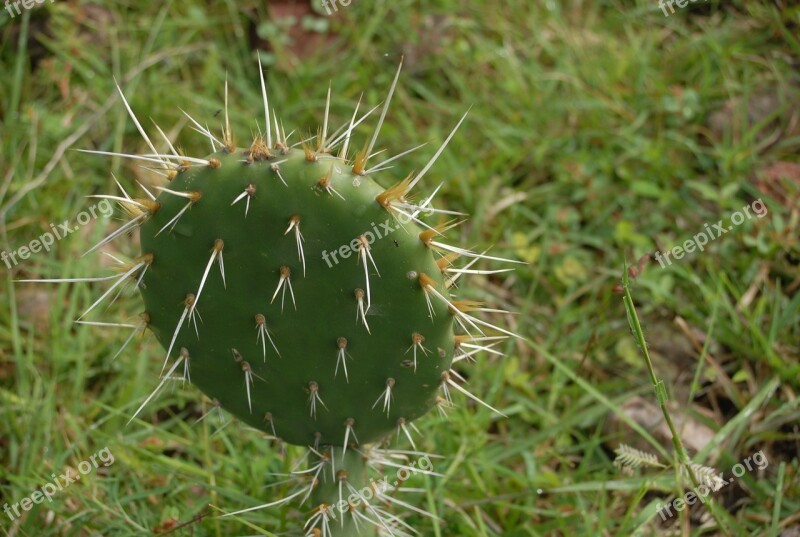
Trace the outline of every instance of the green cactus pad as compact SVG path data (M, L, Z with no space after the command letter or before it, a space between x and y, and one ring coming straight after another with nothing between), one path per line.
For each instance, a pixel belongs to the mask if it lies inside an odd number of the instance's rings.
M205 158L213 164L181 171L157 198L161 208L141 227L142 253L154 256L144 278L142 292L152 329L166 350L180 325L170 356L188 359L191 381L238 418L289 443L303 445L343 445L348 422L353 425L347 442L373 442L395 429L400 418L410 421L431 410L444 373L450 369L454 351L453 317L445 303L431 300L432 314L418 275L426 274L444 290L444 278L431 249L419 238L424 229L413 221L402 223L375 199L386 190L370 176L358 175L341 158L294 149L268 158L254 159L250 150L220 151ZM362 319L357 296L361 294L365 310L368 286L371 303ZM361 236L370 246L362 252ZM186 300L198 295L196 306Z

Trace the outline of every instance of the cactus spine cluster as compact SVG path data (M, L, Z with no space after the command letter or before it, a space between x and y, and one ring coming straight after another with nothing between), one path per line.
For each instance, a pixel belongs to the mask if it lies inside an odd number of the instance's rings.
M169 152L159 154L120 91L132 119L153 153L125 156L154 163L169 182L142 197L113 196L132 219L94 247L92 251L135 228L140 229L141 255L126 267L102 300L123 282L134 279L146 304L139 327L152 330L165 350L160 383L140 407L134 418L171 378L189 379L217 404L247 424L289 444L310 447L310 468L297 473L299 489L288 497L229 515L298 500L311 512L302 531L308 536L411 535L415 530L387 509L394 503L428 514L393 496L400 484L395 479L389 492L376 486L374 470L386 465L408 470L407 461L426 454L415 451L413 421L432 409L452 406L451 393L458 392L480 401L457 383L453 363L488 349L512 333L478 318L474 313L487 310L479 303L451 299L450 288L462 274L500 272L470 269L480 258L508 261L446 245L441 236L454 222L437 225L425 221L446 212L433 209L430 197L414 202L410 194L444 149L466 114L422 171L386 189L378 178L395 158L371 166L372 153L400 73L399 67L371 141L351 157L351 135L358 124L378 108L353 118L335 134L328 131L330 90L322 128L309 140L291 145L276 110L270 107L262 70L261 80L265 117L258 136L245 147L236 147L228 117L226 84L224 129L219 139L193 119L194 127L209 139L214 151L201 159L180 155L165 136ZM395 432L413 447L407 451L388 451L375 445ZM460 270L453 265L458 257L468 261Z

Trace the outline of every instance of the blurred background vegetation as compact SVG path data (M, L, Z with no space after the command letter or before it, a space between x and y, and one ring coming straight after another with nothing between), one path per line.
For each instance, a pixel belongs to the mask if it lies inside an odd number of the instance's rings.
M115 78L150 133L153 120L190 155L203 155L209 144L190 127L180 108L216 129L226 75L231 91L231 119L243 140L262 113L256 56L260 50L272 98L289 128L311 133L321 120L328 83L333 85L332 118L345 123L362 91L367 105L381 102L402 56L405 68L379 142L394 154L426 141L433 142L385 174L387 183L422 167L464 111L472 106L468 119L424 182L428 191L445 182L438 205L472 214L456 242L527 260L530 265L507 274L471 279L463 289L471 298L491 300L518 314L500 319L528 339L504 344L505 357L484 356L467 368L470 389L510 416L505 420L463 399L447 421L432 416L421 421L420 448L444 455L433 464L443 479L416 478L412 485L425 490L416 503L441 517L439 522L414 515L408 519L424 536L655 535L800 535L800 407L800 247L800 6L790 1L691 2L666 17L655 1L355 1L328 17L321 4L298 1L114 1L55 0L13 16L0 10L0 247L11 252L92 204L84 196L114 191L112 172L129 191L154 182L153 172L130 162L78 153L77 148L134 153L148 152L115 91ZM196 425L209 407L190 386L164 393L128 428L125 423L156 383L161 351L145 336L112 361L127 333L72 322L104 289L103 283L54 286L12 283L22 278L77 278L110 273L112 260L80 254L121 222L102 218L10 269L0 264L0 504L15 502L107 445L116 459L15 521L0 514L0 531L7 536L114 535L299 535L297 506L219 520L219 513L270 501L287 493L268 475L292 467L263 436L214 413ZM770 463L714 493L716 516L698 504L663 522L655 510L683 493L688 483L674 472L672 447L637 340L631 335L619 288L625 260L634 266L631 290L655 368L669 395L669 411L693 460L731 477L731 467L761 449ZM664 267L643 256L670 249L757 199L764 200L768 215L747 220L706 247ZM613 464L620 444L654 453L666 468L632 468ZM127 323L139 313L141 301L131 293L95 320ZM135 256L135 243L119 239L107 253ZM371 125L358 131L359 144L370 135Z

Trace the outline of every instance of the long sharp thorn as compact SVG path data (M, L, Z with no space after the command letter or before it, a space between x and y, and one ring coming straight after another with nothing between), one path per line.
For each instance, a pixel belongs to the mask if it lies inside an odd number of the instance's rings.
M304 493L306 489L301 489L301 490L285 498L276 501L261 505L249 508L230 513L223 514L220 518L238 515L244 513L262 509L281 505L287 503Z
M193 203L192 201L189 201L183 208L158 231L155 235L156 236L160 235L164 230L168 228L172 231L179 220L185 212L189 210Z
M179 157L179 156L173 145L169 139L160 127L151 119L151 120L158 131L167 144L170 150L175 157Z
M150 215L149 213L142 213L119 228L110 234L94 246L81 255L83 257L102 247L125 233L134 229L143 223Z
M195 295L195 299L192 307L193 311L197 307L209 273L214 262L218 257L221 261L222 252L224 247L224 241L217 239L212 250L212 253L204 271L197 293ZM223 281L224 283L224 268L221 264L221 272Z
M157 153L157 151L144 130L136 117L119 85L115 80L115 84L117 88L122 99L123 103L135 125L147 144L153 152L153 153Z
M262 96L265 115L265 120L267 135L267 146L269 150L273 148L269 105L268 98L268 94L265 82L261 60L259 51L258 55L260 79L262 91Z
M368 111L360 118L354 123L343 133L337 136L330 144L331 148L335 147L345 138L352 134L353 130L358 126L365 120L376 110L381 106L379 104Z
M329 83L329 87L328 89L323 124L323 128L320 141L319 142L319 152L326 152L326 146L328 129L329 113L331 97L331 83Z
M429 143L426 142L415 147L405 151L386 160L378 164L372 168L365 171L366 175L387 169L385 166L392 162L425 146Z
M197 131L209 138L212 144L212 152L216 152L216 147L214 144L221 146L225 145L215 137L213 135L208 128L203 126L182 109L179 108L184 115L195 125Z
M164 364L161 371L162 375L168 361L169 356L176 341L179 333L187 316L188 316L192 308L192 305L194 301L194 296L189 294L184 301L184 310L178 322L169 346L166 355Z
M181 363L183 359L182 355L173 365L169 371L166 376L162 377L162 378L156 388L151 393L128 421L126 426L130 424L138 415L161 388L167 380L169 380L172 375Z
M383 108L375 131L366 152L366 155L370 155L371 154L379 135L395 90L403 64L403 58L401 60L391 86L385 103ZM366 166L367 156L364 165Z
M421 180L430 168L431 168L442 153L463 122L466 118L470 110L467 110L441 146L419 174L413 179L409 185L409 190L413 189L416 184Z
M140 262L135 265L128 271L118 278L114 285L110 288L98 299L77 319L79 320L86 316L90 312L115 289L131 275L135 272L141 268L146 266L146 262Z
M340 158L345 159L347 158L347 151L349 147L350 140L352 131L354 127L354 122L358 112L360 106L363 93L362 93L358 101L356 106L348 128L345 134L345 140L339 154ZM344 520L344 517L341 518Z
M478 403L482 405L503 417L508 418L505 414L488 404L459 385L451 379L448 372L444 372L442 375L445 382L469 398Z

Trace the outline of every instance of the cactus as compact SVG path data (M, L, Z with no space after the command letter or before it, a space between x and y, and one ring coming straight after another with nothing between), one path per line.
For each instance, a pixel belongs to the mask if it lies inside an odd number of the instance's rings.
M375 471L386 465L412 471L406 461L426 455L416 450L413 421L437 407L443 414L456 391L486 405L459 384L452 364L488 350L513 333L478 318L474 312L491 311L478 302L454 300L449 291L461 275L503 272L470 268L481 259L510 261L448 245L441 236L458 222L433 225L425 220L458 214L432 208L432 196L415 203L409 194L431 168L465 118L465 114L422 171L386 189L379 176L397 156L372 166L372 154L401 71L398 67L372 139L356 155L350 156L351 134L377 107L359 117L357 108L350 121L336 133L328 133L330 89L321 129L309 140L291 145L277 111L270 106L263 73L260 69L265 122L250 145L237 148L229 121L226 83L224 125L220 139L189 116L196 129L210 140L214 152L200 159L179 154L164 135L169 154L158 153L119 89L127 110L152 152L144 155L121 155L155 164L169 183L134 199L120 185L121 196L98 196L117 201L131 219L95 246L90 252L138 227L142 254L115 276L111 288L85 312L84 316L124 283L134 279L144 300L144 312L134 330L151 329L165 350L160 382L130 420L134 419L172 378L188 380L238 419L276 439L311 449L309 469L294 473L299 488L286 498L231 513L226 516L293 501L310 502L305 535L408 535L415 530L387 509L392 503L429 514L395 497L398 481L384 487L375 483ZM411 445L411 451L389 451L380 442L395 434ZM456 258L467 259L466 267L454 268Z

